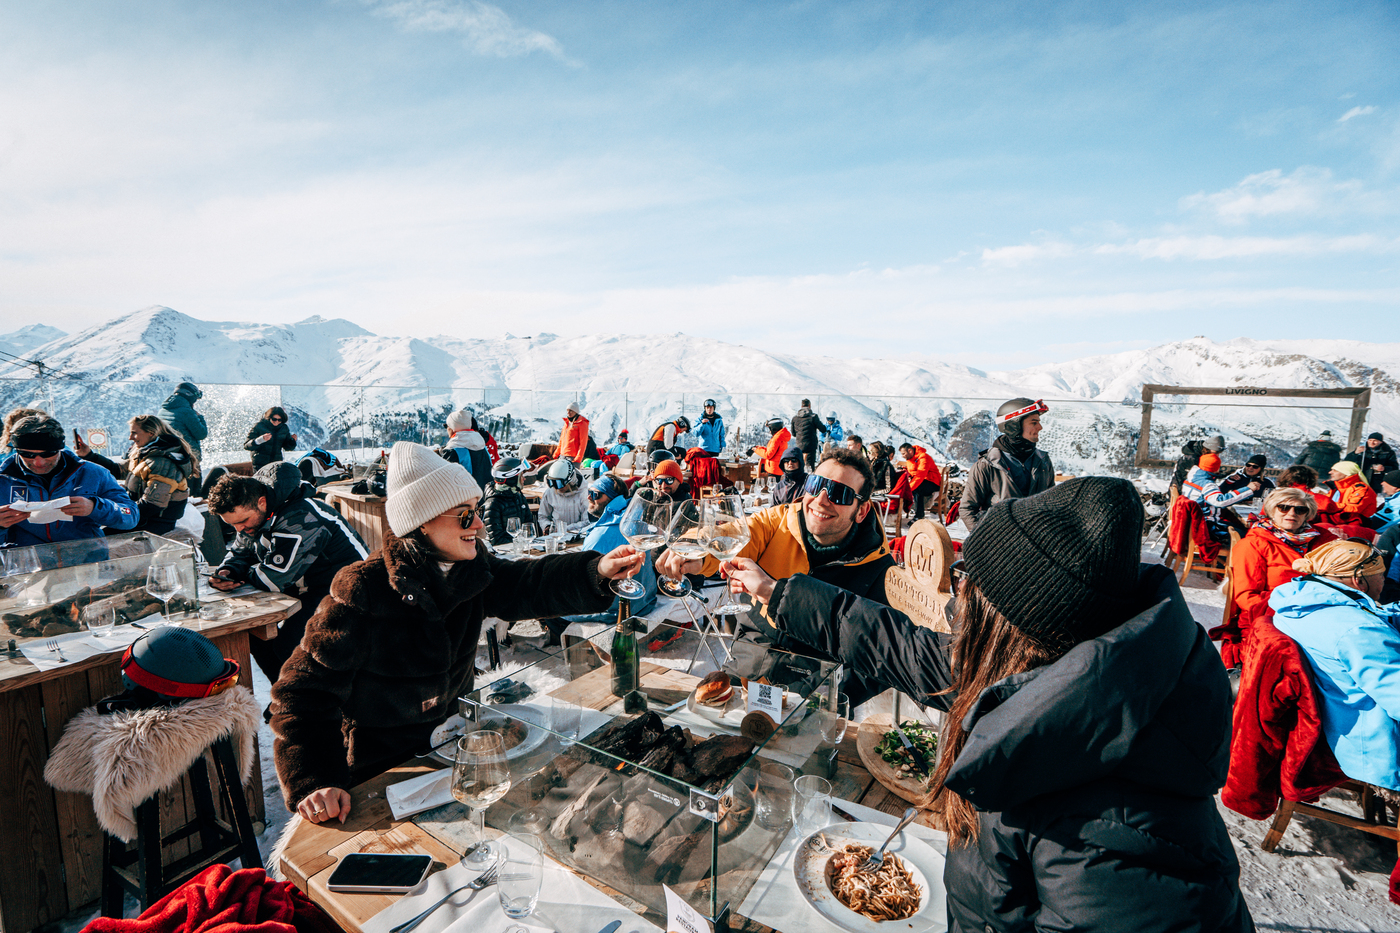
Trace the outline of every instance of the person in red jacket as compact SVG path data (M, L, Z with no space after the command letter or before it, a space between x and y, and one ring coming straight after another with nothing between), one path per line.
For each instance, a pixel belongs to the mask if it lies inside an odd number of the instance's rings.
M914 507L913 520L918 520L924 517L926 502L929 496L936 494L941 486L942 476L933 459L922 446L905 443L900 446L899 452L903 460L901 464L908 475L910 488L913 495Z
M751 447L746 454L750 456L756 453L760 456L759 477L766 475L782 477L781 458L792 441L791 433L782 419L774 417L765 423L771 435L768 445Z
M1299 576L1292 563L1307 555L1313 548L1335 538L1331 531L1311 525L1318 512L1316 502L1307 490L1290 487L1272 490L1263 503L1261 516L1235 548L1231 556L1232 588L1237 613L1231 623L1227 623L1222 640L1222 658L1230 668L1242 662L1251 649L1252 633L1257 620L1272 618L1268 600L1274 588Z
M1343 460L1333 465L1328 476L1337 491L1333 499L1337 504L1340 522L1351 522L1362 521L1375 513L1378 505L1375 492L1368 484L1359 465L1352 461Z
M558 448L557 456L578 463L583 461L588 444L589 432L589 421L580 414L576 405L572 402L567 408Z

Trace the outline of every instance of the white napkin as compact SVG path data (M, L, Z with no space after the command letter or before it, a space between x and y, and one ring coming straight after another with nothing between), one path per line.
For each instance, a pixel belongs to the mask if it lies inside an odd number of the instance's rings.
M440 769L386 787L385 796L394 818L400 820L421 812L452 802L451 786L451 769Z
M114 650L118 646L107 647L105 640L102 644L95 643L87 631L81 631L48 638L35 638L17 646L23 655L39 670L49 670ZM50 642L56 643L60 651L53 651L49 646Z
M789 833L737 910L743 916L777 929L838 933L843 929L832 924L809 905L797 888L793 870L793 859L802 838L795 827ZM833 799L833 803L864 821L892 827L899 822L900 817L840 799ZM946 834L914 822L906 828L906 832L928 843L939 852L946 855ZM938 903L933 908L937 916L943 916L944 906ZM842 820L839 816L833 815L833 819Z
M37 502L18 501L9 503L9 508L30 513L28 521L34 524L45 524L57 521L73 521L73 516L62 513L61 509L71 504L71 497L65 496L50 500Z

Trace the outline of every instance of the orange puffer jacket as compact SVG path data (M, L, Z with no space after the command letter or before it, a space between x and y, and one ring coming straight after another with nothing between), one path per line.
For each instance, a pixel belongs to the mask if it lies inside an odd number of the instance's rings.
M909 459L903 462L904 469L909 474L911 487L917 488L920 482L927 481L941 487L942 481L941 473L931 455L921 446L913 445L913 454Z
M1305 551L1300 552L1263 528L1255 527L1233 549L1230 559L1233 576L1232 589L1238 614L1236 620L1247 654L1250 648L1251 635L1257 620L1273 618L1268 599L1274 588L1301 575L1291 567L1293 562L1321 544L1334 539L1330 531L1319 529L1320 535L1309 542Z
M585 457L589 434L589 420L580 415L571 422L566 416L560 439L557 456L570 459L576 463L582 462Z
M781 460L783 454L791 443L792 435L788 428L784 427L771 437L769 443L764 446L755 446L754 450L760 457L762 462L761 466L764 473L782 477Z
M1353 475L1345 477L1336 484L1337 492L1336 501L1338 510L1342 513L1343 521L1369 517L1374 514L1378 506L1375 492L1360 475Z

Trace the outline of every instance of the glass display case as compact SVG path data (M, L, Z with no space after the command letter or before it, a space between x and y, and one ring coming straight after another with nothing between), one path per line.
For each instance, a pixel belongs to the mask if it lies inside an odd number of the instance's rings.
M172 614L197 610L197 571L194 546L144 531L110 536L0 549L0 618L5 636L19 639L55 636L81 630L103 609L109 608L116 623L131 622L166 611Z
M641 908L666 917L664 883L723 928L729 909L737 908L791 828L791 775L824 767L831 746L823 747L821 723L840 676L838 665L796 655L732 636L664 624L638 639L637 691L615 686L612 658L613 630L596 635L461 699L465 729L487 728L503 732L512 778L511 790L487 811L486 824L502 831L538 833L552 857ZM750 712L750 696L774 712Z

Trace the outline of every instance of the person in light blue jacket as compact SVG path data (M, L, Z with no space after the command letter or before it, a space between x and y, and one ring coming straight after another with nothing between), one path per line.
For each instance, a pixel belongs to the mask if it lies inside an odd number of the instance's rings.
M1400 522L1400 470L1387 471L1382 479L1378 507L1368 522L1379 532L1383 532Z
M709 453L715 455L723 451L725 440L725 427L721 416L717 413L715 399L706 399L704 403L704 413L698 420L693 430L700 440L699 446Z
M1314 684L1321 701L1320 713L1324 736L1344 773L1349 777L1394 790L1400 790L1400 606L1376 602L1385 580L1384 563L1378 551L1367 543L1337 540L1321 545L1292 566L1305 575L1275 588L1270 597L1274 625L1300 645L1312 670Z
M104 530L131 531L139 522L140 512L125 490L105 467L82 460L66 448L63 427L50 416L31 415L17 421L11 428L9 442L12 452L0 462L0 542L19 546L104 537ZM57 520L44 523L29 522L29 512L10 508L9 503L48 501L68 497L71 501L60 510L72 520Z
M835 446L840 446L845 439L844 430L839 420L837 413L833 411L827 417L827 439L829 443Z
M611 474L604 474L590 482L588 489L589 516L595 520L585 531L582 550L609 549L629 543L620 529L621 517L629 502L626 485ZM641 569L633 578L643 586L645 592L641 598L631 601L630 611L634 616L652 611L657 600L657 580L652 557L653 552L648 551ZM562 617L557 620L546 620L551 642L556 642L564 629L571 623L616 623L620 597L615 597L608 610L598 613Z

